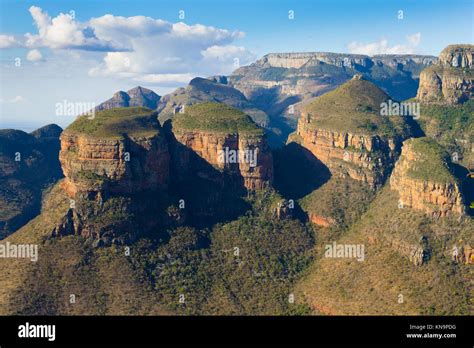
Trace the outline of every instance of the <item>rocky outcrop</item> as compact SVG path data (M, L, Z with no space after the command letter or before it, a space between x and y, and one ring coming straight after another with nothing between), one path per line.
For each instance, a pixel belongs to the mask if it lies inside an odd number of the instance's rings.
M467 68L469 69L473 68L474 62L474 45L449 45L440 53L439 60L439 65L443 67L462 68Z
M191 80L186 88L179 88L170 94L163 96L157 106L159 120L163 124L169 119L173 118L176 113L185 111L186 107L199 103L208 102L218 102L223 103L238 109L249 115L256 123L263 127L267 126L269 121L267 115L262 111L258 109L250 102L246 98L240 91L227 84L227 78L224 76L214 76L216 77L204 78L197 77Z
M166 189L169 177L169 157L167 145L164 139L157 133L151 136L144 137L124 136L120 138L98 138L66 131L61 135L61 149L59 157L66 178L63 184L64 189L73 198L78 191L98 191L107 190L114 193L130 193L146 190Z
M324 93L333 89L347 81L355 73L361 73L387 91L389 95L399 100L407 99L416 95L417 85L417 79L421 70L437 61L437 57L417 55L384 55L370 56L355 54L342 54L326 52L301 52L299 53L272 53L266 55L251 65L242 67L233 72L228 79L228 83L244 93L247 98L258 105L271 116L283 113L291 118L286 109L290 105ZM393 84L380 73L382 71L397 75L397 84ZM293 98L286 102L286 98Z
M296 133L302 145L313 153L315 157L325 164L334 176L349 177L368 184L373 187L378 187L382 185L393 166L394 161L398 155L401 141L410 134L408 125L402 117L396 116L391 120L378 114L381 104L389 97L370 82L361 79L357 74L353 79L337 89L323 96L317 98L302 110L302 115L299 120ZM393 126L392 133L387 133L380 128ZM366 124L372 124L373 130L364 129ZM399 133L395 128L406 129Z
M130 107L97 112L93 120L82 115L61 134L61 149L59 157L65 178L61 185L71 199L70 209L63 219L52 231L52 236L61 236L71 234L79 234L86 238L96 239L95 246L126 243L132 241L142 232L148 232L166 224L173 217L165 211L167 202L163 199L169 183L170 159L167 141L154 113L144 108Z
M309 127L307 123L300 121L298 124L297 133L302 139L304 146L308 149L335 174L343 177L348 176L352 178L366 183L372 186L380 186L383 182L386 175L396 155L397 144L393 139L389 139L376 135L365 135L322 129L316 129Z
M263 136L255 136L251 135L213 132L181 130L177 128L173 129L176 140L187 148L191 150L211 165L234 176L241 177L245 188L251 191L265 189L271 186L273 178L273 164L271 152ZM231 157L234 152L237 156L234 162ZM227 152L229 155L228 160L222 157ZM247 152L249 159L243 158ZM253 156L256 156L253 163Z
M464 102L472 97L474 92L474 72L473 67L474 45L450 45L441 52L438 64L432 66L422 71L420 75L420 83L417 95L418 100L425 103L437 103L456 104Z
M455 178L450 174L446 163L446 159L441 157L439 153L435 142L424 138L406 140L403 144L402 153L396 164L390 179L390 185L391 189L397 191L400 198L399 205L422 211L431 216L437 218L451 215L458 216L464 214L465 208L460 188Z
M116 92L113 97L97 106L96 111L106 110L121 107L146 107L153 110L157 108L158 103L161 97L151 90L138 86L126 92L120 91Z

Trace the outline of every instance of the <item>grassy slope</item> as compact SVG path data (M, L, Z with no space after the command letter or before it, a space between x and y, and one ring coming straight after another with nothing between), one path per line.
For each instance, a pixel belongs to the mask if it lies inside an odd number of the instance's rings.
M61 189L56 185L46 199L42 214L41 214L13 234L1 241L2 245L7 242L18 244L22 244L29 243L38 244L42 242L44 236L48 235L56 224L67 210L68 201L61 193ZM10 300L9 298L14 290L21 286L27 278L30 271L34 268L35 264L28 260L22 259L8 259L2 258L0 261L0 314L4 315L8 313L12 310L9 306ZM41 259L42 249L39 246L39 256Z
M362 134L373 134L394 135L398 132L404 131L405 123L403 117L386 117L380 116L381 103L385 102L389 99L388 95L372 83L364 80L359 80L353 79L334 90L314 99L315 100L303 108L303 113L309 116L312 122L308 125L318 128Z
M39 245L39 259L36 263L22 259L0 259L0 314L65 314L69 315L118 314L126 315L131 314L169 314L170 312L162 309L147 288L141 281L124 254L124 250L115 248L93 249L79 237L68 237L51 240L45 239L68 209L69 202L57 184L46 199L41 214L22 228L4 240L13 243L35 243ZM69 294L76 294L76 304L69 304Z
M417 155L416 161L412 161L408 174L411 178L429 181L443 183L455 183L458 181L451 173L448 167L449 158L444 148L433 140L425 137L409 140L413 150Z
M336 314L375 314L384 315L397 314L401 315L436 314L472 314L472 294L469 288L469 279L472 279L472 270L467 266L450 264L448 250L460 239L467 243L471 238L474 225L471 219L461 224L447 219L437 223L429 220L423 215L408 209L397 209L397 195L385 188L372 203L369 209L362 218L338 239L336 243L364 244L366 253L365 261L361 262L351 259L340 259L324 258L324 244L333 242L331 238L320 239L316 249L320 257L314 264L304 280L297 286L299 298L304 297L317 313ZM432 250L431 260L422 266L417 267L382 242L372 244L368 243L368 237L374 237L383 240L384 236L401 238L415 243L422 235L427 236ZM403 304L398 303L399 294L403 294L404 300Z
M173 120L173 129L178 130L184 129L187 130L206 131L217 132L234 133L257 134L255 135L263 134L263 130L257 126L253 122L249 117L241 111L221 103L213 103L207 102L205 103L195 104L185 108L185 112L176 116Z
M79 116L66 130L69 132L81 133L95 137L121 137L124 132L131 136L147 136L155 134L158 132L159 125L156 119L156 114L149 109L142 107L130 107L128 108L117 108L106 110L96 112L94 118L90 116Z
M450 153L457 152L460 158L462 164L467 166L469 162L474 162L474 156L469 147L469 143L474 143L474 100L470 100L460 105L454 105L422 104L420 108L420 117L419 122L423 130L427 136L435 139L440 143L445 146ZM462 144L463 140L467 144Z

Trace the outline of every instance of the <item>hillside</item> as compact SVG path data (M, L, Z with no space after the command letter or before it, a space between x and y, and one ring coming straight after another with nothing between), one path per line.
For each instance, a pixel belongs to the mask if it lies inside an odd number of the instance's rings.
M384 188L377 196L361 219L339 238L329 237L323 240L319 240L317 248L318 258L305 279L299 285L297 293L305 298L304 302L310 305L316 313L338 315L465 315L473 313L472 300L472 268L461 261L456 263L451 261L451 250L454 245L460 247L473 244L472 233L474 226L472 220L465 220L460 223L455 220L432 221L423 214L407 208L399 209L397 203L397 195ZM335 239L338 244L361 244L365 246L365 259L361 262L354 259L339 259L324 257L324 245L331 244ZM426 250L430 259L418 267L409 261L415 250Z
M0 239L15 231L39 213L42 191L50 185L55 183L62 175L58 159L59 147L59 136L62 130L58 125L48 125L36 130L30 134L21 131L5 129L0 131Z
M183 107L186 108L194 104L209 102L223 103L227 105L238 109L249 115L256 123L264 127L268 125L268 116L262 111L258 109L250 102L246 98L241 92L227 84L227 79L208 79L197 77L190 81L187 87L183 88L179 88L174 92L163 97L157 107L159 115L159 119L162 124L167 120L173 118L175 114L180 112Z

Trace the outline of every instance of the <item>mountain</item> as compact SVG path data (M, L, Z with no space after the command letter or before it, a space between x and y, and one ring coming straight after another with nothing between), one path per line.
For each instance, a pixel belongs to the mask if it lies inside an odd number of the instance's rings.
M41 173L47 160L35 160L49 141L56 144L55 164L60 165L65 177L48 181L54 184L42 196L41 212L3 240L12 243L32 243L38 245L40 258L35 262L5 257L0 268L0 314L64 315L375 315L468 315L472 313L473 218L468 206L474 200L468 162L472 140L472 97L463 81L441 85L440 98L425 98L434 94L409 90L420 70L441 72L454 69L465 77L471 72L469 46L457 45L441 52L440 59L421 56L368 56L325 54L269 54L264 62L242 68L241 83L253 91L255 80L265 82L254 96L236 88L236 76L193 79L188 86L160 99L153 108L145 107L144 89L120 93L103 110L96 110L95 117L81 116L62 132L52 125L29 134L10 130L3 131L3 177L17 178L23 165L25 174ZM400 82L413 98L403 101L415 107L407 112L383 112L390 105L402 105L386 91ZM267 111L268 121L262 128L250 111L258 105ZM282 112L289 101L298 107L291 120ZM30 201L10 194L2 204ZM268 144L278 136L284 145L273 150ZM11 157L19 151L26 163L14 164ZM305 86L292 97L290 86ZM69 302L72 293L79 299L75 305ZM10 187L2 181L0 187L9 193ZM265 69L268 80L258 80ZM317 85L327 77L325 88ZM380 72L388 77L377 81Z
M120 91L115 93L113 97L102 103L96 107L96 111L106 110L114 108L125 107L146 107L150 109L156 109L158 103L161 97L154 92L148 89L138 86L126 92Z
M419 210L436 217L451 215L461 215L465 213L465 205L458 180L451 172L449 167L450 161L450 157L441 146L431 139L425 138L418 138L404 141L402 154L396 165L390 180L390 186L399 193L400 197L399 204Z
M474 117L473 82L474 70L473 63L474 45L450 45L440 52L439 63L423 70L420 79L420 87L416 99L420 104L420 115L418 121L424 133L444 147L448 153L457 176L462 178L460 184L467 202L469 214L474 215L474 208L469 208L474 201L474 181L468 174L474 171Z
M450 45L441 52L438 63L422 71L420 75L420 87L417 94L417 99L423 102L443 102L449 104L457 104L468 100L474 95L474 75L473 71L474 51L474 45Z
M62 175L58 159L59 147L59 136L62 130L59 126L52 124L40 128L29 134L22 131L7 129L0 130L0 169L0 239L15 231L39 213L41 205L42 191L63 176Z
M268 128L272 129L276 137L278 146L284 145L287 135L296 129L296 122L302 107L311 99L332 90L349 80L356 74L361 74L367 80L382 88L388 95L397 100L404 100L415 96L417 91L419 74L424 68L433 64L437 61L437 57L414 55L380 55L371 57L363 55L330 53L324 52L310 52L306 53L272 53L265 56L251 65L239 68L228 77L228 84L239 90L258 108L266 112L270 118L270 124Z
M353 79L334 90L314 99L303 108L295 137L301 145L308 149L331 170L333 174L351 178L365 182L372 186L381 186L389 173L399 153L402 140L414 135L408 117L394 116L382 116L380 112L382 104L389 102L390 98L387 94L374 84L365 80L359 75L355 75Z
M197 77L190 81L187 87L178 89L172 93L165 96L159 102L157 109L159 113L159 120L162 123L171 118L183 108L197 103L208 102L216 102L223 103L243 111L250 116L258 124L264 127L268 124L268 116L263 112L250 103L242 93L236 89L227 84L227 77L216 77L208 79Z

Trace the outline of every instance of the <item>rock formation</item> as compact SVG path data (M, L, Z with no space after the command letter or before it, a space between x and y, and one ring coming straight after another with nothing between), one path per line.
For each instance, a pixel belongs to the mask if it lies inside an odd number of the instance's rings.
M94 238L97 246L115 243L120 244L132 241L141 233L155 229L167 219L163 198L168 187L170 162L168 147L164 134L157 120L156 113L142 107L131 107L98 111L94 118L81 116L65 130L61 136L60 162L65 176L62 186L71 199L71 207L60 223L52 231L53 236L72 234L79 234L87 238Z
M160 99L160 96L148 89L138 86L126 92L120 91L116 92L111 99L109 99L96 107L96 111L106 110L114 108L123 107L146 107L153 110L157 108L158 103Z
M246 189L252 191L271 187L273 177L273 163L271 153L262 130L255 125L248 116L241 112L224 104L216 103L203 103L187 107L184 113L173 119L173 134L178 142L191 150L206 162L213 166L218 170L239 178ZM185 159L181 166L189 169L189 164Z
M301 145L308 149L336 175L347 176L366 183L374 187L382 185L398 154L401 141L410 135L411 131L406 118L401 116L380 116L381 105L389 100L388 95L371 83L357 77L333 91L317 98L303 109L297 128L297 135L301 141Z
M179 88L171 94L163 96L158 104L157 109L159 115L159 119L162 124L167 120L172 118L177 113L184 111L186 107L197 103L210 102L216 102L223 103L240 110L247 114L258 124L264 127L268 125L268 117L265 113L251 104L241 92L227 84L227 78L222 76L218 76L207 79L198 77L191 80L186 88Z
M396 164L390 180L390 185L391 189L397 191L400 198L399 205L403 207L408 207L422 211L431 216L436 218L451 215L458 216L464 214L465 210L462 196L459 185L456 179L450 172L447 164L448 158L443 152L442 148L435 142L426 138L407 139L403 144L402 153Z
M335 88L348 80L356 73L362 73L365 77L384 89L388 94L397 99L402 100L412 97L416 94L417 86L417 79L421 70L437 61L437 57L416 55L380 55L371 57L364 55L321 52L306 52L302 53L272 53L265 56L251 65L242 67L233 72L228 79L228 83L244 93L247 98L265 111L271 116L284 112L289 105L322 94ZM389 79L385 78L384 73L398 75L397 84L393 84Z
M156 113L152 113L140 108L131 108L127 109L115 109L113 116L99 112L92 121L84 117L72 124L61 136L61 150L59 156L64 174L66 178L63 185L70 196L74 197L78 191L88 192L93 191L98 192L105 190L115 193L121 193L128 194L145 190L166 189L169 178L169 156L167 144L156 118ZM122 119L123 129L119 128L107 134L106 130L111 130L114 125L111 121L115 118ZM133 125L137 125L137 129L132 129ZM90 128L95 124L97 128ZM145 125L145 129L139 128Z
M456 104L464 102L472 97L474 90L474 72L473 67L474 45L450 45L441 52L438 63L423 70L420 76L420 83L417 95L418 100L425 103L437 103Z

